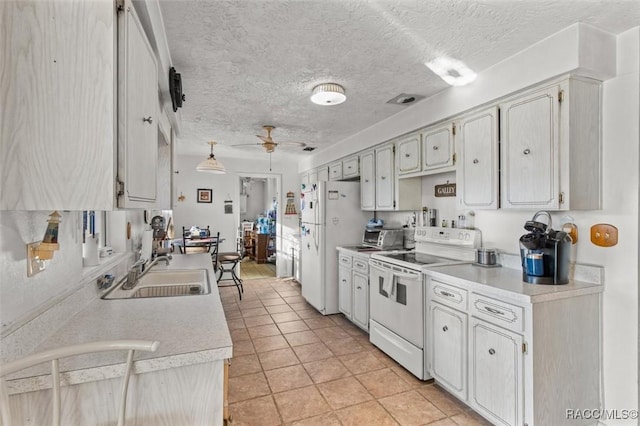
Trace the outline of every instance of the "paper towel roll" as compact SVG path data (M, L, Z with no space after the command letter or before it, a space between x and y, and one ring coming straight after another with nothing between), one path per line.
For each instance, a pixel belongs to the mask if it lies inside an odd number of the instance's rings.
M144 230L142 237L142 249L141 254L142 258L147 260L151 259L152 255L153 245L152 247L153 239L153 230Z
M83 266L94 266L99 264L98 247L99 238L99 234L96 234L95 236L87 238L84 244L82 244L83 262Z

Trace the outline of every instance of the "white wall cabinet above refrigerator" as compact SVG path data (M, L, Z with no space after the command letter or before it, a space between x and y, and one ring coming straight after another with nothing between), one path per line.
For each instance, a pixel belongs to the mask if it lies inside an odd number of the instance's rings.
M122 12L117 12L115 2L33 2L27 9L18 3L3 4L4 12L12 17L12 25L0 28L0 36L8 50L4 58L5 75L0 84L4 104L12 106L5 113L0 131L3 143L0 148L1 177L0 210L112 210L120 205L116 200L116 175L122 169L121 181L125 182L124 191L133 197L123 203L122 207L153 206L155 202L158 132L158 90L155 58L130 1L126 0ZM118 59L127 58L119 69ZM33 52L26 56L19 52Z

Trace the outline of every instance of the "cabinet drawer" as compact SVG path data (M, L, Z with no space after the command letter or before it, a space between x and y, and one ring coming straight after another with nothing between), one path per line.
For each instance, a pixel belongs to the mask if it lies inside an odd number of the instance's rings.
M353 268L353 270L357 272L361 272L365 274L368 274L368 262L365 260L358 258L353 258L352 262Z
M441 303L459 310L466 311L467 307L468 294L467 290L452 286L433 279L431 279L430 294L432 299Z
M352 257L347 255L341 254L339 256L339 265L342 266L351 267L352 265Z
M471 314L486 321L517 332L524 332L524 311L523 307L515 305L474 293L471 297L471 306L470 308Z

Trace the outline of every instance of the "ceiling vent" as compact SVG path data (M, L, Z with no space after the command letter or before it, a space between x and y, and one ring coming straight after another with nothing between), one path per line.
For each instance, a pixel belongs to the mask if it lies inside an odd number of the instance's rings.
M412 94L407 94L403 93L385 102L389 104L400 105L409 105L414 103L424 98L424 96Z
M315 150L317 148L315 147L307 146L303 148L303 152L304 151L310 152Z

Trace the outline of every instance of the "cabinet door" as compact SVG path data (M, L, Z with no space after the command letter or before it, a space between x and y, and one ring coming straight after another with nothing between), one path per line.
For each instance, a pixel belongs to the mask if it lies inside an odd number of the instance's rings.
M437 303L432 302L429 306L432 338L430 350L431 356L430 362L432 375L440 384L462 400L467 400L467 388L466 384L467 372L467 314L446 307Z
M361 185L361 210L375 210L375 154L373 150L365 153L361 154L360 159L361 175L360 179Z
M488 418L495 424L512 426L522 425L524 421L523 402L523 394L524 390L522 366L523 362L522 346L523 340L522 336L492 325L483 321L472 318L470 334L471 343L470 350L470 401L473 407Z
M428 129L422 134L423 142L423 148L422 153L423 163L422 170L428 170L453 165L453 123L447 123L440 125L434 126Z
M318 182L323 181L329 181L329 167L327 166L322 166L324 167L319 167L317 170L317 180Z
M338 294L339 298L339 309L347 318L351 319L352 313L352 273L351 268L341 267L340 266L338 276L339 286L339 290Z
M311 172L305 172L300 175L301 189L302 190L304 190L309 184L309 173Z
M329 179L332 181L337 181L342 179L343 172L342 167L342 162L336 162L338 163L334 163L329 166Z
M498 163L499 159L498 132L498 107L492 107L467 117L460 122L459 130L460 142L459 146L460 152L460 165L458 169L458 199L460 207L471 209L498 209L499 170Z
M118 178L124 185L118 199L118 207L125 208L146 207L155 203L157 195L157 172L158 154L157 150L158 130L158 105L157 98L158 84L156 59L131 2L126 0L124 12L120 13L118 19L119 31L118 40L119 58L121 66L119 70L119 129Z
M369 316L369 280L368 275L354 272L352 277L353 293L353 302L352 321L365 330L368 330Z
M559 165L558 145L559 139L558 98L558 87L553 86L544 90L528 94L500 105L501 123L501 161L503 172L501 206L505 208L551 208L555 209L559 207L558 181Z
M414 135L397 143L398 175L421 171L421 152L420 135Z
M116 74L116 24L113 2L73 2L40 1L36 2L1 2L0 7L0 38L2 42L0 90L2 106L0 132L0 210L111 210L115 207L116 100L114 93Z
M357 156L356 157L352 157L344 160L342 170L343 168L343 178L353 178L359 176L359 160Z
M376 159L375 162L375 198L376 210L394 210L394 202L395 198L394 189L394 149L392 144L375 150Z

